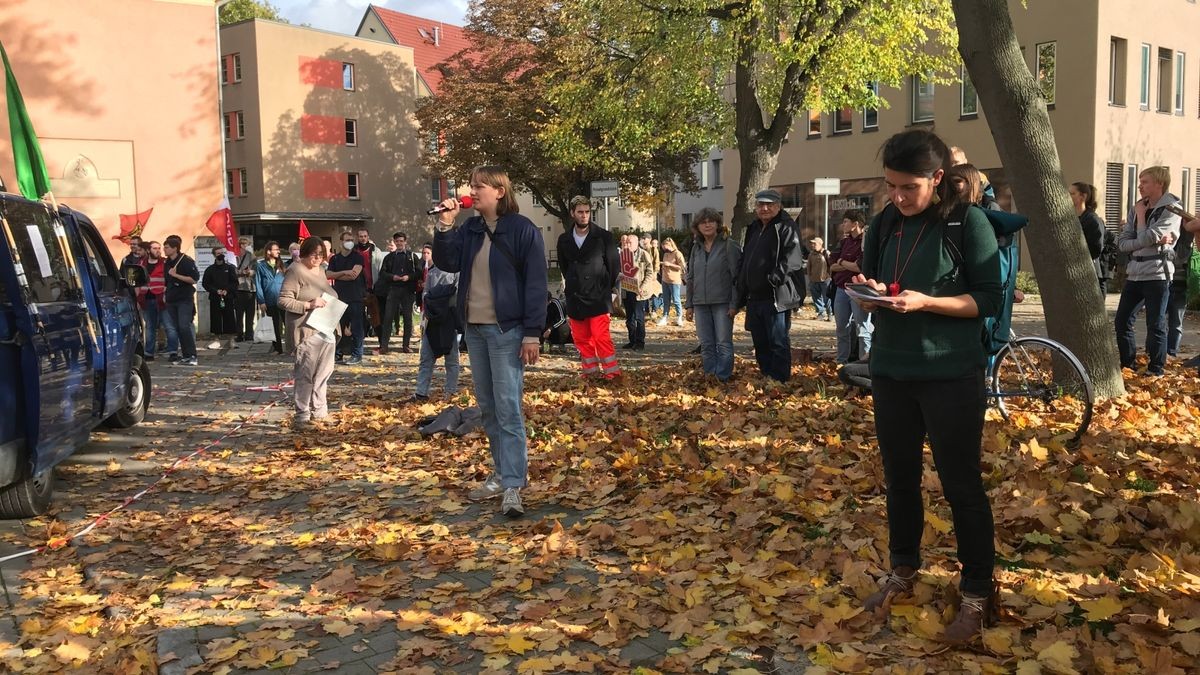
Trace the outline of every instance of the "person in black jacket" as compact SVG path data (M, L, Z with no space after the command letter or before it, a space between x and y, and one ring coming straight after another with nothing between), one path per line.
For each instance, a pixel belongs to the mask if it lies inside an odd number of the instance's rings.
M612 294L620 269L619 253L609 232L591 225L591 202L586 196L575 196L570 203L573 227L559 236L557 244L557 258L566 286L566 306L572 338L580 353L583 378L596 375L608 378L616 377L620 371L609 329L609 316L612 309Z
M421 279L423 266L419 256L408 248L406 233L398 232L392 236L397 248L383 260L380 272L381 281L386 279L387 299L383 314L380 338L380 354L388 354L391 334L398 314L403 320L403 353L412 353L410 345L413 329L413 309L418 283Z
M342 251L331 258L326 273L327 278L333 281L333 285L339 300L349 305L341 319L341 325L344 333L349 328L349 341L343 340L338 350L335 361L353 365L362 363L366 319L364 301L367 291L363 260L355 249L355 234L345 230L341 235Z
M217 247L213 249L214 262L205 271L202 278L202 286L209 296L210 308L210 331L217 339L208 345L208 349L228 348L232 346L234 336L240 334L236 313L237 295L239 283L237 267L227 260L225 247Z
M195 315L195 286L201 276L193 259L181 252L182 240L178 235L170 235L164 240L163 247L166 258L164 265L165 279L165 290L164 297L167 322L168 344L178 342L182 353L178 356L172 351L169 362L187 366L197 366L194 319Z
M755 219L746 228L743 252L737 283L738 308L746 307L745 325L751 334L760 371L768 377L785 383L790 377L791 365L791 350L788 332L790 310L799 306L802 298L795 285L795 273L803 269L803 251L796 222L782 209L780 192L768 189L756 193Z
M1082 230L1085 241L1096 272L1101 293L1106 293L1106 280L1104 276L1100 261L1104 246L1105 230L1105 223L1096 212L1098 204L1096 197L1096 186L1083 182L1076 182L1071 184L1069 190Z

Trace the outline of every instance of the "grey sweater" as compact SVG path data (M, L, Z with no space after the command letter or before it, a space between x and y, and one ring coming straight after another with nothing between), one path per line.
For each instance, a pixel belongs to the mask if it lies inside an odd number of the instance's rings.
M690 309L697 305L723 304L732 309L737 309L736 281L742 254L741 247L731 239L718 237L713 243L711 251L705 251L702 239L697 239L693 245L686 270L687 297L684 306Z
M1163 259L1167 252L1173 253L1173 245L1158 245L1158 240L1168 233L1172 233L1177 241L1180 236L1181 218L1162 207L1179 203L1179 198L1167 192L1147 212L1147 227L1138 232L1134 210L1130 209L1118 240L1118 249L1130 256L1126 266L1127 278L1132 281L1171 281L1174 271L1174 266L1180 262Z

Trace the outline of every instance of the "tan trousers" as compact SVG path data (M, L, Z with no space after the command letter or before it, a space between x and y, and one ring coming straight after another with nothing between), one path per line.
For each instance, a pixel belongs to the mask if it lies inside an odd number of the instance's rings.
M314 333L297 347L294 369L294 390L296 414L301 417L324 418L328 413L326 396L328 381L334 370L335 343L327 342Z

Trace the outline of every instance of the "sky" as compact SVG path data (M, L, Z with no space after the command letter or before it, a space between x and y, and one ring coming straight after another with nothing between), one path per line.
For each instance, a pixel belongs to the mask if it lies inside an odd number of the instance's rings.
M373 0L298 0L271 0L272 4L277 7L288 21L295 24L308 24L315 28L350 34L355 32L368 6L373 4L409 14L461 25L465 22L468 0Z

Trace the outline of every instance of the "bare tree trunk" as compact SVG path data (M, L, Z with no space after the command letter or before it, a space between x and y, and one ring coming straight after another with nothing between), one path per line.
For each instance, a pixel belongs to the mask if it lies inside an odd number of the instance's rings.
M768 187L777 163L782 140L791 124L793 116L785 111L776 113L770 128L764 125L763 112L758 98L757 53L751 37L758 29L760 21L756 16L743 31L735 71L735 138L741 163L734 209L729 220L734 237L740 239L744 228L755 217L752 211L755 193Z
M1006 0L952 0L959 36L959 50L986 113L989 125L1017 203L1031 222L1024 231L1043 299L1048 336L1066 345L1084 364L1100 396L1119 396L1125 393L1115 344L1114 329L1107 316L1079 222L1069 199L1047 109L1036 83L1027 66L1014 33Z

